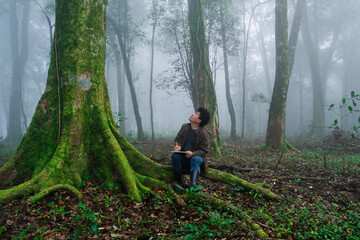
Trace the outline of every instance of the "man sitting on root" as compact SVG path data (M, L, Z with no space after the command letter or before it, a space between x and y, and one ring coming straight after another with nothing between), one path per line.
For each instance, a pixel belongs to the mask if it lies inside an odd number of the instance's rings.
M200 190L197 186L198 178L201 171L205 171L208 166L206 155L208 152L208 147L209 137L204 127L209 121L210 115L207 109L199 107L189 118L190 123L183 124L174 141L175 142L174 151L181 151L184 153L173 153L172 158L172 166L177 184L180 185L175 188L175 192L180 193L183 189L184 186L182 178L183 170L190 170L190 190L193 191Z

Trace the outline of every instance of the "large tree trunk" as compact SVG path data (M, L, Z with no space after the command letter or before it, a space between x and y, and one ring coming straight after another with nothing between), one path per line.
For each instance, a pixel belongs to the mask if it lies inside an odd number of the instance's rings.
M204 107L208 109L210 113L210 121L207 127L211 135L210 143L215 152L216 155L220 155L220 150L219 146L221 143L221 138L216 117L217 101L215 89L212 78L210 67L205 33L203 4L202 0L188 0L188 9L189 11L188 18L190 29L190 33L191 49L193 57L193 61L194 79L191 86L192 96L195 109L199 107Z
M10 37L11 41L12 61L12 76L9 113L9 117L7 135L5 142L6 144L15 145L19 143L22 136L21 117L22 95L22 82L29 53L28 44L28 27L30 7L29 2L25 2L22 8L21 27L21 38L20 42L21 46L19 48L18 41L18 21L19 17L17 15L18 10L17 5L17 1L13 0L15 1L10 1Z
M276 59L276 72L274 88L270 106L269 115L266 138L265 148L270 149L278 149L282 147L284 143L285 129L285 112L287 95L289 83L289 71L288 48L288 31L287 8L287 0L276 0L275 15Z
M139 189L147 189L141 184L146 176L162 180L170 181L172 175L171 168L167 166L162 166L146 158L133 148L117 131L110 107L108 92L104 74L105 62L105 46L104 7L103 3L96 0L85 1L71 0L57 0L56 5L56 19L55 42L52 53L46 89L40 100L31 123L16 152L0 171L0 184L7 184L13 182L25 182L12 188L0 191L0 201L4 201L29 192L41 192L33 198L35 200L53 189L64 188L76 192L71 186L76 186L85 177L90 176L104 182L110 187L120 183L132 198L140 201Z
M236 119L235 112L231 96L230 85L230 80L229 76L227 52L228 51L227 47L226 28L223 17L224 11L224 4L225 3L221 2L220 10L221 22L221 26L222 42L223 48L224 68L225 75L226 93L226 98L229 112L230 116L231 124L230 137L232 138L236 138Z
M130 66L130 62L128 58L128 56L125 45L123 35L120 30L116 23L112 18L109 17L107 18L111 25L114 29L117 36L124 64L126 76L128 81L133 107L134 112L137 126L138 133L137 136L138 139L144 139L145 137L142 125L142 121L139 110L139 105L138 105L136 93L134 85Z

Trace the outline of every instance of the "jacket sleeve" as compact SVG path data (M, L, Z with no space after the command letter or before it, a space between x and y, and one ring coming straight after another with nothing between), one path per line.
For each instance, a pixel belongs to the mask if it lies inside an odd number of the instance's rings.
M199 147L194 152L195 156L199 156L203 158L204 158L207 153L208 153L209 149L208 150L209 138L207 132L205 130L198 133L200 134L199 139Z

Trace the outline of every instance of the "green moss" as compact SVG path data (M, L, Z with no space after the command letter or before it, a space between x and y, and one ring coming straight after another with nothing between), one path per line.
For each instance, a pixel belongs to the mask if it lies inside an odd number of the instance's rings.
M282 198L269 190L265 189L254 184L248 182L233 175L210 168L208 168L205 175L206 178L217 181L232 185L239 186L240 186L249 191L254 191L258 192L263 196L270 199L275 200L281 200Z

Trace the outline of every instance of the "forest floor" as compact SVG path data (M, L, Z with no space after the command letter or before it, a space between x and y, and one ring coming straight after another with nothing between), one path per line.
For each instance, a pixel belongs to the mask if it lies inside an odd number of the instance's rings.
M279 202L264 199L258 192L246 192L241 188L213 182L200 177L199 183L205 188L200 191L230 202L242 210L244 214L236 214L217 210L207 202L192 202L185 207L176 206L173 198L163 189L154 190L159 197L144 194L142 203L134 203L120 191L110 191L90 179L79 187L83 197L81 202L67 192L57 192L34 204L28 204L29 195L0 206L0 239L259 239L259 236L243 221L246 214L268 234L270 239L360 239L360 152L349 152L343 155L336 152L325 152L324 144L308 140L298 141L295 145L301 151L297 152L264 152L262 146L257 142L236 140L228 142L222 149L222 156L217 158L210 154L209 158L211 167L226 171L252 183L264 183L274 192L282 196L284 200ZM131 142L134 146L151 159L163 164L170 164L170 151L172 147L172 140L164 139L155 141ZM0 166L10 157L11 151L2 149L0 153Z

